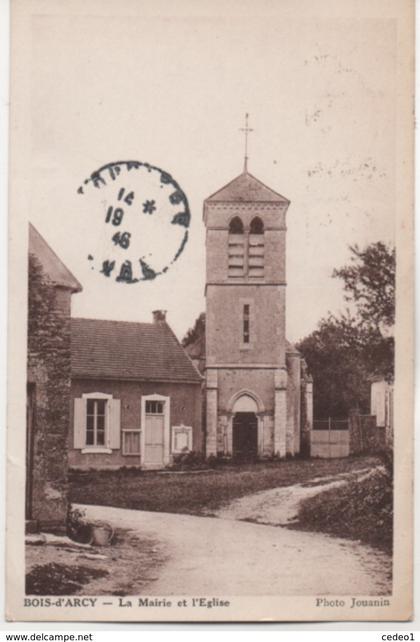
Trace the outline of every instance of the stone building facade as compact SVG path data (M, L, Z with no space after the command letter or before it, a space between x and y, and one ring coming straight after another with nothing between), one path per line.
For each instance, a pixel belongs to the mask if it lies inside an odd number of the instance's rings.
M70 353L71 347L70 324L71 302L72 295L82 289L80 284L56 255L32 224L29 230L28 336L27 382L26 513L27 524L48 530L63 531L66 523L68 504L67 482L68 460L67 438L70 415Z
M201 392L202 378L183 349L166 321L166 312L156 310L153 323L144 323L72 318L72 370L70 427L68 444L70 467L80 469L113 469L125 466L153 469L162 468L171 463L176 455L189 451L203 451L201 404Z
M206 232L206 455L221 453L238 457L277 456L295 455L301 451L301 434L311 420L311 381L306 372L301 355L285 338L286 302L286 215L290 201L266 186L246 171L203 202Z

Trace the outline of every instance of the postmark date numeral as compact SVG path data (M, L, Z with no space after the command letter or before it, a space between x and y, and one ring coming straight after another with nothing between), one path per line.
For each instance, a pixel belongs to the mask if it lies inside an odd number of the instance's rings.
M131 234L128 232L122 232L124 233L116 232L112 238L112 239L115 245L120 245L123 249L127 249L129 247Z
M133 202L134 198L134 192L130 191L126 196L125 192L125 188L121 188L119 191L118 196L118 200L123 200L127 205L131 206Z
M115 210L113 206L110 206L107 211L105 222L107 223L111 222L113 225L118 226L121 224L124 214L124 212L122 208L115 208Z

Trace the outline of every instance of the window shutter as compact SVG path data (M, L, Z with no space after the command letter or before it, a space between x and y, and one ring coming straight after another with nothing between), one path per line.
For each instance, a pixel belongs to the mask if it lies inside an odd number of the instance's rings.
M108 447L112 449L120 449L121 435L120 417L121 411L121 401L118 399L110 399L109 404L110 409L109 412L108 439Z
M74 449L81 449L85 447L86 443L86 400L82 398L76 398L74 401Z

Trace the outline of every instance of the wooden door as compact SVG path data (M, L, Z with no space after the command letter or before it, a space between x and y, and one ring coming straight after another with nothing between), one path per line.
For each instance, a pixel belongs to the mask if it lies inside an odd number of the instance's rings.
M164 414L146 414L145 423L145 441L144 464L147 466L154 466L158 467L163 466L164 458Z
M258 423L257 416L252 412L239 412L234 415L233 422L233 456L238 459L243 460L252 460L256 459L258 452Z

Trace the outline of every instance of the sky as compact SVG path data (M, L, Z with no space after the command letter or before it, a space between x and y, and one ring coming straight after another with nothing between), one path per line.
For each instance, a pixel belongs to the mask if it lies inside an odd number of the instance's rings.
M291 201L287 216L287 336L293 342L312 332L322 317L345 307L341 282L331 278L332 270L349 262L349 244L378 241L393 242L395 222L395 26L393 20L313 16L290 11L290 3L201 3L142 2L130 3L84 3L84 13L59 10L34 16L29 64L28 217L83 286L83 292L73 296L72 316L151 322L153 309L166 309L168 321L180 339L205 307L205 233L202 217L203 200L242 172L243 163L243 128L245 111L250 114L249 171ZM165 273L152 281L130 284L114 282L94 269L86 257L101 243L103 211L77 194L77 188L89 174L107 163L128 158L148 163L170 173L185 192L192 212L189 239L181 256Z

